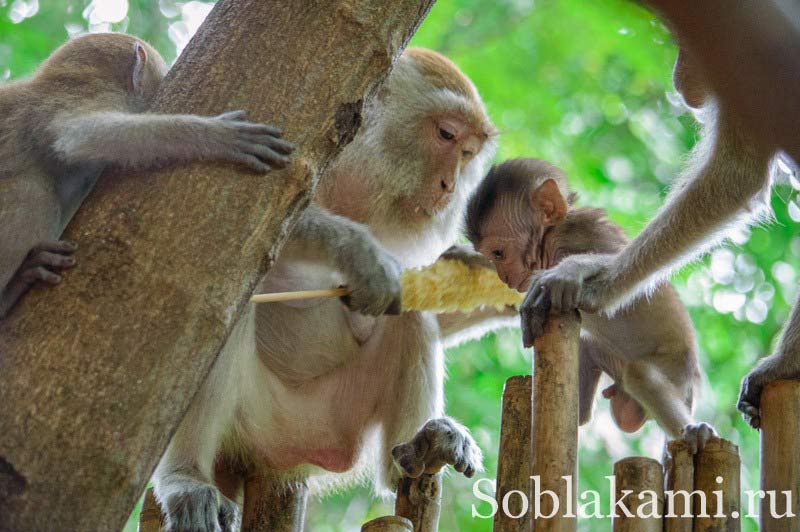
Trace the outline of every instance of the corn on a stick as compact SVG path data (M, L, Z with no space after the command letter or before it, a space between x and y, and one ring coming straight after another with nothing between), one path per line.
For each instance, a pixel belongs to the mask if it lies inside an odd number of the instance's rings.
M482 307L491 307L501 310L507 306L520 306L523 295L505 285L492 270L480 267L470 266L458 260L442 259L424 268L405 270L401 275L402 297L402 311L467 312ZM250 301L256 303L283 301L322 297L340 297L347 294L347 288L329 289L254 295Z

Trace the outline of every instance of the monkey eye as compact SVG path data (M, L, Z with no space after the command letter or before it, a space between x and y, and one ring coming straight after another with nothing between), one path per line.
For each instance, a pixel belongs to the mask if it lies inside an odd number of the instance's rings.
M504 258L504 252L501 250L493 250L491 253L493 260L503 260Z
M439 136L443 139L449 141L454 139L455 135L449 131L445 129L440 127L439 130Z

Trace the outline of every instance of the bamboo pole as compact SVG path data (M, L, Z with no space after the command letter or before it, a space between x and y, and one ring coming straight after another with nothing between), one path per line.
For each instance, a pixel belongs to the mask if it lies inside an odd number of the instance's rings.
M493 528L494 532L513 532L532 529L530 511L518 518L509 517L521 514L522 498L517 494L509 495L507 503L508 513L503 507L503 500L506 494L514 490L523 493L527 498L528 487L530 483L531 457L531 410L532 376L514 376L506 380L503 395L501 425L496 486L496 498L500 510L495 514Z
M699 499L694 500L694 532L737 532L741 530L740 507L740 469L741 465L737 446L726 440L713 437L695 457L695 489L705 493L707 504L706 518L698 510Z
M164 524L161 509L156 500L154 495L153 488L148 488L145 494L139 518L139 523L138 532L161 532Z
M398 485L395 507L395 514L408 519L412 522L414 532L437 532L441 505L441 473L434 474L424 474L417 478L402 477Z
M241 532L303 532L308 490L306 483L295 483L288 487L276 486L274 482L264 476L254 475L246 479L244 491L244 500Z
M411 532L414 530L412 522L406 518L398 516L384 516L372 520L362 525L361 532Z
M614 463L615 489L615 501L622 500L624 505L632 516L630 516L620 509L615 509L616 514L613 519L613 532L661 532L663 525L663 508L664 496L663 491L664 479L662 465L658 461L643 457L629 457ZM623 490L631 490L631 494L624 494Z
M580 318L577 312L562 314L551 314L544 326L544 334L534 342L532 410L532 479L529 499L537 532L574 532L577 526L576 511L578 416L578 359ZM555 501L546 494L545 489L555 493Z
M767 385L761 395L761 489L769 495L761 499L760 518L760 529L769 532L800 532L800 381L777 381ZM791 491L791 512L795 517L787 516L785 491ZM771 512L770 503L774 504L775 514Z
M665 488L674 494L684 493L689 494L694 490L694 457L687 442L680 440L676 440L668 442L668 452L665 467ZM664 532L692 532L693 526L693 517L683 517L692 514L691 500L681 495L668 496L665 494L664 512L665 516ZM667 514L676 516L674 517L666 517Z

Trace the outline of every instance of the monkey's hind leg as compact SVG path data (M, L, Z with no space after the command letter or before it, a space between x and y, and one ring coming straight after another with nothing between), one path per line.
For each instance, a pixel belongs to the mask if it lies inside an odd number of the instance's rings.
M654 354L648 359L631 362L626 366L623 378L623 388L651 415L670 437L686 439L694 453L703 448L708 439L716 435L714 429L706 423L695 423L691 409L691 376L678 372L674 375L675 358L685 358L682 354L671 353L667 354Z
M46 175L34 172L21 177L3 178L0 182L0 320L4 317L24 293L37 281L55 285L61 280L59 272L75 265L74 260L70 255L76 250L74 244L56 241L62 230L59 202Z

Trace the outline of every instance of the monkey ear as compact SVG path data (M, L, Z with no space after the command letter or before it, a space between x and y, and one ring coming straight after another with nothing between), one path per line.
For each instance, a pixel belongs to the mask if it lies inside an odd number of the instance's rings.
M534 190L531 194L531 204L534 210L542 213L543 221L546 225L557 225L562 221L566 215L568 208L567 202L561 193L554 179L547 179L544 183Z
M129 92L136 94L140 94L142 90L144 72L148 59L146 50L139 42L135 42L133 49L133 65L129 82Z

